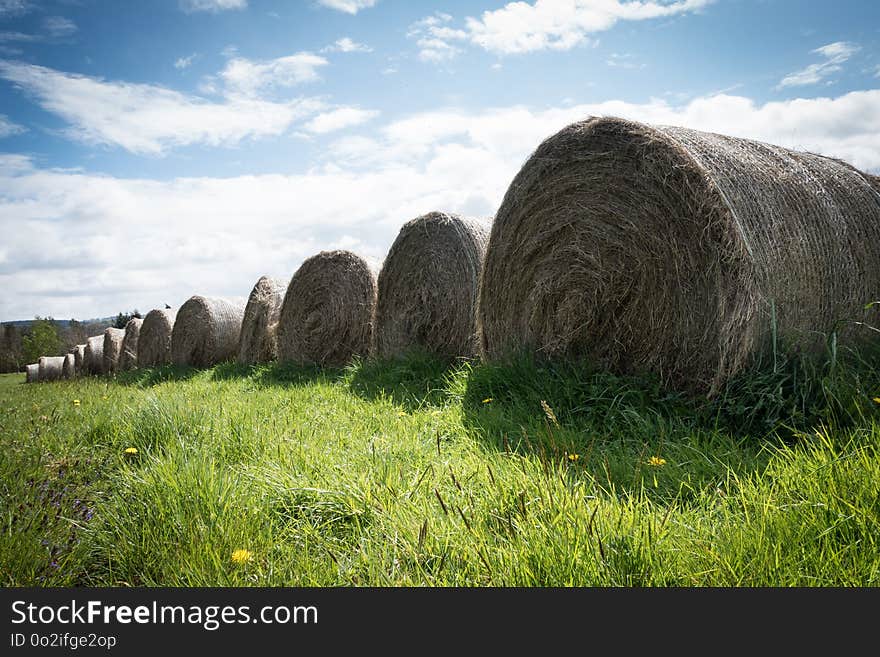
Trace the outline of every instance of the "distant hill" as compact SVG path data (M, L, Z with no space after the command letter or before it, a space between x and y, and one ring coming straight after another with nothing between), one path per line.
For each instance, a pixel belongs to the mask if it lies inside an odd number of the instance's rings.
M114 315L113 317L95 318L80 320L75 320L81 324L113 324L116 318ZM13 325L20 329L30 328L30 326L35 320L31 319L29 320L22 320L4 321L0 323ZM69 326L72 320L68 319L53 319L53 321L57 323L60 327L65 328Z

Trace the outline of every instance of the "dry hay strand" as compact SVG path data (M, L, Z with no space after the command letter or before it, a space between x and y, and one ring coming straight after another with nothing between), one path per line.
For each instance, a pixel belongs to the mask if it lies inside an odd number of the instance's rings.
M119 357L118 370L120 372L130 371L137 368L138 362L138 347L140 331L144 320L140 318L132 318L126 324L124 331L124 336L121 347L121 352Z
M378 291L374 331L374 354L381 358L400 357L413 350L430 353L444 358L471 357L477 353L475 310L479 286L479 277L491 226L488 220L473 219L437 212L432 212L409 221L401 228L384 261L378 277Z
M305 260L291 279L283 301L278 324L278 360L301 364L342 367L356 357L369 355L372 338L372 329L377 290L376 266L357 254L345 250L321 251Z
M240 298L229 298L207 297L196 295L187 300L178 310L172 332L171 356L173 364L200 367L209 367L234 358L237 352L239 335L245 308L245 300Z
M96 336L88 337L84 353L84 368L83 373L89 375L101 375L103 372L103 357L104 335L103 334Z
M478 307L478 327L483 357L496 361L519 351L580 358L622 373L654 372L675 388L712 393L770 345L775 332L784 348L823 348L824 336L834 331L844 340L862 332L853 321L865 318L865 303L880 296L880 198L859 172L843 162L762 143L675 127L655 127L614 118L592 118L568 126L542 143L512 181L494 221L485 260Z
M39 358L38 364L39 372L38 377L40 382L54 381L62 379L65 356L56 356L48 357L44 356Z
M163 366L171 363L171 340L176 314L175 309L153 309L146 314L140 328L137 349L137 367L144 368Z
M122 346L125 335L125 329L109 327L104 331L104 337L103 352L102 356L103 360L102 370L104 375L115 375L118 371L119 361L122 351Z
M285 282L263 275L255 285L247 301L241 327L238 348L238 362L244 364L253 364L270 362L277 358L277 325L286 288Z
M67 379L71 379L76 376L75 361L75 355L72 353L68 353L62 358L64 358L62 366L62 378Z
M35 383L39 381L39 363L27 364L25 369L26 375L26 383Z

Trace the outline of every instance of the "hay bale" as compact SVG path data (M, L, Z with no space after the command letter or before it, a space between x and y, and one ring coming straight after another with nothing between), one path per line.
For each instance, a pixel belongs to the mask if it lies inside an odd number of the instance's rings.
M34 363L26 365L26 383L35 383L39 381L39 363Z
M372 329L377 290L376 266L349 250L321 251L305 260L293 276L287 288L280 313L278 328L278 360L304 364L314 364L337 367L345 365L355 357L368 355L372 339Z
M118 371L119 361L122 351L122 346L125 335L125 329L109 327L104 331L104 340L102 358L103 358L102 371L104 375L115 375Z
M103 357L104 335L103 334L96 336L88 337L84 353L84 374L97 376L103 374Z
M178 310L172 332L171 355L173 364L207 367L235 358L237 350L240 331L246 302L241 298L229 298L205 297L197 295L187 300Z
M157 367L171 363L171 338L177 310L171 309L153 309L146 314L139 332L137 355L137 366L141 368Z
M86 344L75 345L73 352L75 359L75 376L82 376L84 373L84 360Z
M864 304L880 295L880 200L865 178L844 162L757 142L675 127L654 127L615 118L592 118L568 126L542 143L513 180L495 217L486 256L478 306L478 328L483 356L493 361L520 350L582 358L621 372L653 371L674 387L711 393L770 344L773 323L788 347L818 347L841 318L864 319ZM850 322L838 335L845 340L860 331Z
M269 362L277 359L277 326L281 306L286 289L285 282L262 275L255 285L248 299L244 313L241 327L238 348L238 362L244 364L252 364Z
M63 365L65 360L65 356L56 356L48 357L44 356L39 358L38 367L38 375L39 381L44 382L60 380L63 375Z
M385 259L378 277L378 291L374 332L374 354L381 358L398 357L414 349L447 358L470 357L476 355L475 309L479 286L479 277L491 226L490 221L465 218L450 214L433 212L408 221L400 230Z
M133 318L128 321L124 330L124 335L119 358L118 371L122 372L132 370L137 368L139 335L144 320L140 318Z
M75 357L73 353L68 353L62 358L64 358L62 366L62 378L67 379L72 379L76 376L75 367Z

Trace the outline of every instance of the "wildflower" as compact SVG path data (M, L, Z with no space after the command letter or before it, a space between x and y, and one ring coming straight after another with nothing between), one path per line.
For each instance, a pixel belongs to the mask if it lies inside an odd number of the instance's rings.
M129 447L124 450L124 453L130 455L134 455L138 454L138 449L135 447Z
M49 420L49 417L45 415L41 415L40 418L40 420L45 422Z
M574 462L578 460L579 458L579 454L575 453L569 453L567 456L568 460Z
M556 416L554 412L547 402L541 399L541 405L544 412L547 418L553 425L558 426L558 421Z
M107 395L103 395L102 398L103 400L107 400L108 398L108 396Z
M879 404L880 404L880 397L874 397L873 400L875 402Z
M657 456L651 456L646 463L650 466L655 467L660 467L666 464L666 460L664 458Z
M81 404L80 400L78 399L74 399L72 403L73 403L74 406L80 406Z
M252 559L252 552L246 549L237 549L232 552L231 559L234 564L238 565L242 565L248 562Z
M493 400L494 399L490 397L483 400L482 401L483 404L487 404L492 402Z
M403 417L407 415L408 414L404 411L402 410L397 413L398 417Z

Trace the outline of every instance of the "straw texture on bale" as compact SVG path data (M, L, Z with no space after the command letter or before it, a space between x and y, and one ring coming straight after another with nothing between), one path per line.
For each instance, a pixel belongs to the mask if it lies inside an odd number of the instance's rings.
M478 308L478 328L483 356L493 361L523 350L543 355L582 358L619 372L657 372L667 385L711 394L769 345L774 327L785 348L818 348L841 319L864 320L866 302L880 296L880 199L865 177L844 162L752 141L676 127L655 127L614 118L592 118L568 126L542 143L513 180L496 215L485 259ZM840 338L854 337L860 330L850 321L839 334Z
M143 368L156 367L171 364L171 341L176 312L172 309L153 309L146 314L140 328L138 340L137 357L137 366Z
M34 363L26 365L26 383L36 383L39 379L39 363Z
M103 371L103 357L104 335L93 336L88 338L84 352L84 374L91 375L101 375Z
M400 230L384 261L378 276L378 291L374 331L374 354L381 358L399 357L412 350L427 352L446 358L471 357L476 354L475 309L479 285L479 277L491 225L490 221L466 218L450 214L432 212L407 222Z
M196 295L187 300L178 310L172 332L171 356L173 364L207 367L235 358L237 352L239 336L246 302L241 298L229 298L207 297Z
M63 377L63 365L65 360L65 356L56 356L48 357L44 356L39 358L39 381L43 382L59 380Z
M75 358L75 376L81 376L84 374L84 359L86 344L81 344L75 346L72 352Z
M280 314L278 329L278 344L279 360L301 364L337 367L343 366L357 356L367 356L370 350L377 289L375 265L357 254L345 250L321 251L305 260L293 276L287 288Z
M115 375L118 371L119 361L122 351L122 346L125 335L125 329L109 327L104 331L103 358L103 363L102 370L104 375Z
M263 275L255 285L248 299L241 326L238 349L238 363L247 364L266 363L277 359L277 326L286 286L282 281Z
M69 353L64 356L64 360L62 366L62 378L67 379L71 379L76 376L75 367L75 357L73 353Z
M127 323L124 330L124 337L122 342L121 351L119 358L118 371L122 372L136 369L138 364L138 347L140 331L144 320L140 318L132 318Z

